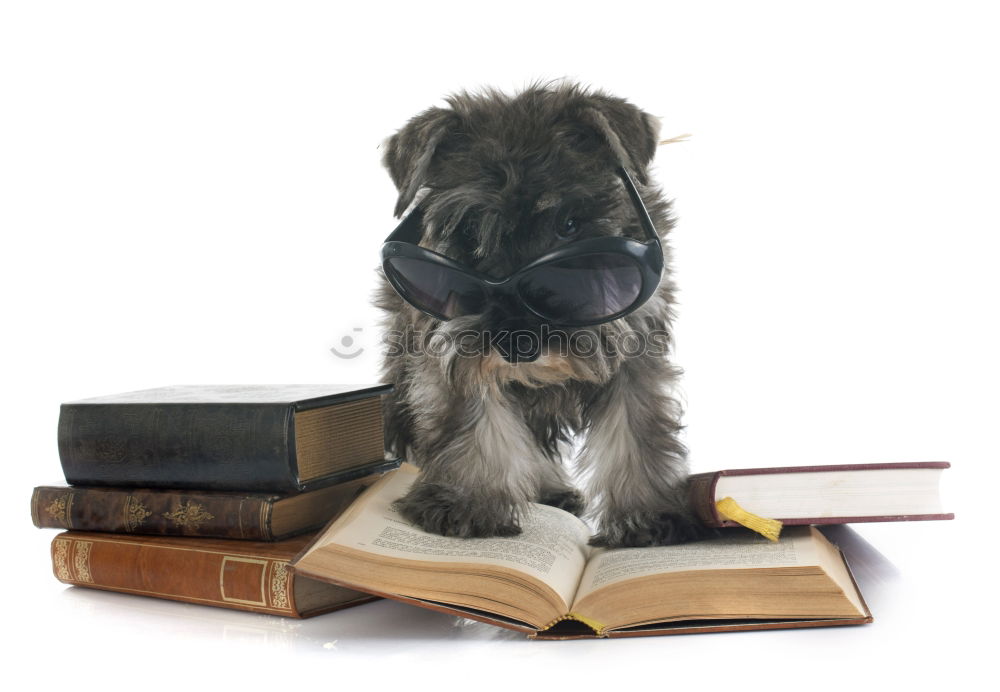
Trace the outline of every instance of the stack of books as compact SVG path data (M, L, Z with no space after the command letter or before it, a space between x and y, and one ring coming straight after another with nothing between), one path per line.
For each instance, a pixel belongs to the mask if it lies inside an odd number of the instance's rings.
M385 457L380 399L391 386L262 386L168 387L63 404L59 424L59 453L68 485L35 487L30 508L36 526L69 529L53 538L51 553L55 577L67 584L293 617L306 617L383 597L516 630L536 639L615 637L866 624L873 619L843 554L815 527L825 524L953 519L941 509L940 480L948 462L928 462L740 469L694 475L688 484L691 509L706 526L717 528L716 537L680 545L610 549L589 546L592 527L573 515L553 507L533 503L522 516L518 536L466 539L426 533L400 516L393 504L419 476L416 467Z
M67 529L51 541L53 574L67 584L291 617L306 617L373 600L373 595L291 573L289 565L323 527L385 473L399 467L400 461L385 457L380 397L392 390L390 385L252 385L248 386L174 386L95 398L62 404L58 430L59 454L67 485L35 487L31 502L32 519L37 527Z

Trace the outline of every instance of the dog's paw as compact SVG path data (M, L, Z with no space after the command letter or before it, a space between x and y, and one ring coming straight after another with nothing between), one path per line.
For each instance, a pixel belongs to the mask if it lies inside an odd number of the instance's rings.
M612 548L661 546L683 543L712 537L718 535L717 530L706 527L692 517L676 513L664 512L657 514L610 518L605 518L601 525L601 531L589 540L590 545L599 547Z
M538 502L542 504L553 506L573 514L579 517L584 513L586 506L585 500L582 494L578 491L573 489L562 491L556 491L544 494L539 498Z
M453 488L432 483L421 483L413 486L407 494L395 502L394 506L406 519L428 532L444 536L467 538L478 537L508 537L520 534L521 530L516 521L516 512L513 505L498 499L494 501L475 501Z

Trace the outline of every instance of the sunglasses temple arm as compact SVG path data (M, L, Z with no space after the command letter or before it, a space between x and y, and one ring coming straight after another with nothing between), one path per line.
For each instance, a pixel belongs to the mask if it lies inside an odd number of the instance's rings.
M385 240L384 242L390 242L399 241L417 244L422 236L422 225L423 211L419 206L410 212L397 226Z
M627 171L623 166L619 166L618 172L622 179L627 192L632 200L640 220L640 222L646 232L651 238L659 242L659 237L654 226L647 210L632 180Z

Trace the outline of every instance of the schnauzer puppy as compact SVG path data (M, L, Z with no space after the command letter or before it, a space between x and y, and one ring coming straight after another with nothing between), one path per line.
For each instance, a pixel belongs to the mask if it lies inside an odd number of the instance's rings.
M659 120L623 99L571 83L535 84L513 96L488 88L474 95L465 91L445 97L449 107L432 107L417 115L383 143L383 161L399 193L394 216L410 220L411 244L443 255L458 268L452 276L429 278L419 271L392 284L384 262L375 304L385 311L390 344L383 363L383 375L396 389L385 404L386 448L422 468L418 481L397 505L405 517L429 532L458 537L509 536L519 534L519 517L530 501L553 505L580 515L588 508L599 529L591 544L610 547L661 545L689 540L704 534L686 505L686 450L678 440L680 407L668 391L680 372L668 362L673 295L666 244L655 242L655 273L644 303L619 317L598 323L585 318L588 307L551 300L543 311L548 286L564 293L575 285L589 301L597 285L616 271L580 256L560 259L528 274L518 272L543 255L603 238L631 238L635 247L656 232L662 239L672 227L670 204L646 172L658 145ZM424 282L452 282L467 309L420 300ZM587 481L586 499L575 489L561 460L577 433L587 435L577 460L579 475ZM516 274L519 287L472 299L463 267L480 278L481 288ZM565 327L551 313L570 316ZM641 223L643 205L653 225ZM632 199L625 178L635 181ZM632 300L633 285L622 288Z

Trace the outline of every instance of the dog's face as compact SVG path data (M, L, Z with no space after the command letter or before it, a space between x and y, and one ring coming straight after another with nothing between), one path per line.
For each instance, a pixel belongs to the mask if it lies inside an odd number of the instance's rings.
M575 84L556 87L532 87L513 97L491 90L479 95L460 94L447 97L449 108L428 108L386 141L383 161L400 193L394 214L401 217L416 199L424 209L424 231L421 245L495 278L503 278L547 252L582 239L604 236L643 237L635 210L615 170L624 164L641 186L647 183L646 169L656 149L659 121L622 99L586 91ZM550 329L515 299L507 303L492 303L480 314L439 323L400 301L394 308L429 332L493 335L477 342L490 345L466 363L449 362L493 379L545 383L569 378L597 380L607 375L607 364L549 348L547 342L554 330L560 339L571 339L581 331L593 336L602 349L608 331L633 328L654 313L643 307L627 325L624 318L604 326L579 329ZM668 204L654 193L646 204L662 236L669 227Z

